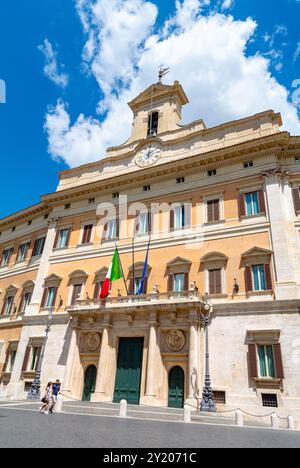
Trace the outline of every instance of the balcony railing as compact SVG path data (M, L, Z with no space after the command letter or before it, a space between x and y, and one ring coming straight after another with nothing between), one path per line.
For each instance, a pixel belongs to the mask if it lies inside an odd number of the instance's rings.
M14 314L6 315L4 314L0 315L0 322L4 322L4 321L8 322L11 321L15 321L22 318L24 315L24 313L12 313Z
M145 306L169 304L201 303L204 300L198 291L184 291L178 292L155 293L144 295L109 297L105 300L95 299L77 300L74 305L66 307L68 311L101 309L114 308L127 308L145 305Z

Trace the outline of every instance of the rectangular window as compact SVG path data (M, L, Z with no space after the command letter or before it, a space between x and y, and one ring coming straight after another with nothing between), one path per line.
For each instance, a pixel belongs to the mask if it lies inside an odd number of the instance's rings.
M21 262L25 260L26 258L27 253L30 245L30 243L25 243L21 245L20 246L18 252L17 258L17 262Z
M262 394L262 403L263 407L265 407L278 408L278 404L277 395L275 394Z
M243 165L245 169L253 167L254 165L253 161L247 161L246 163L245 161Z
M40 355L40 347L33 347L32 350L32 355L30 367L30 371L34 371L36 368L38 364L38 360Z
M150 191L151 190L151 186L150 185L146 185L143 187L143 191L146 192Z
M259 366L260 370L260 377L265 378L272 378L274 379L276 377L275 366L273 347L272 345L258 345Z
M9 316L11 314L14 298L14 296L8 296L5 300L2 314L6 316Z
M77 300L80 300L81 296L82 289L83 285L81 284L77 284L73 286L73 290L72 294L71 303L70 305L74 305Z
M209 270L208 275L209 273L209 291L210 295L215 295L222 294L222 269L215 269L213 270Z
M57 234L57 238L56 242L55 247L56 248L60 249L65 248L68 246L69 239L70 229L61 229Z
M183 292L185 289L185 274L183 273L179 273L181 274L174 274L174 292Z
M44 305L44 307L49 308L50 308L54 307L55 303L56 296L57 292L57 288L55 287L48 287L46 291L46 295Z
M174 221L175 221L174 225L175 229L179 229L184 227L185 225L185 206L183 205L175 208L174 213Z
M267 289L266 277L265 270L265 265L254 265L253 267L252 265L252 270L253 290L256 291L266 291Z
M217 173L216 169L212 170L209 170L207 173L208 177L212 177L216 175Z
M207 203L207 222L210 223L220 221L220 200L218 199L214 199L216 200L208 200Z
M258 192L251 192L253 193L249 193L245 194L246 211L246 215L248 216L252 216L257 215L260 213L259 200Z
M135 284L134 293L136 296L140 288L142 280L142 277L138 277L136 278L135 279Z
M44 249L45 241L46 240L45 237L43 238L37 239L34 244L34 245L32 256L34 257L43 255L42 254Z
M150 232L151 228L151 213L141 213L138 215L138 219L136 229L136 233L141 236L146 235Z
M113 219L108 221L107 226L106 239L109 240L113 240L117 239L117 219Z
M180 177L176 179L176 183L179 184L181 184L185 182L185 178L184 177Z
M94 295L94 299L99 299L100 297L100 293L102 288L103 282L104 281L97 281L95 284Z
M33 295L29 292L28 292L24 294L21 301L20 313L24 313L31 300L31 295Z
M91 225L85 225L84 228L83 233L82 244L89 244L91 241L92 236L93 224L89 224Z
M17 352L18 351L15 350L11 351L10 355L9 370L10 374L13 370L13 369L16 357Z
M11 256L13 252L13 251L12 247L11 249L7 249L3 252L1 262L1 266L7 266L9 263Z

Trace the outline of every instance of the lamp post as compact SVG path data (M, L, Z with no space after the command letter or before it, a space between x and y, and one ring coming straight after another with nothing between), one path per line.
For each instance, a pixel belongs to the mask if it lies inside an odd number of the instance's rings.
M52 309L48 314L47 319L47 325L45 331L45 338L43 343L41 352L35 374L35 377L33 381L30 389L28 393L27 398L29 400L39 400L41 395L40 394L41 382L40 377L41 379L41 372L45 351L47 341L49 332L52 324L54 314Z
M201 404L200 411L211 412L216 412L216 407L215 405L213 391L211 386L211 382L209 360L209 329L210 317L212 309L212 305L209 300L209 296L206 292L204 303L204 310L205 314L204 319L205 324L206 346L206 352L205 357L206 355L205 374L205 382L202 395L202 400Z

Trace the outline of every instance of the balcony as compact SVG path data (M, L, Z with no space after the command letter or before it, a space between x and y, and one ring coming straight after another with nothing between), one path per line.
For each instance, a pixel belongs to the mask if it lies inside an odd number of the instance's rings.
M0 325L4 323L6 324L12 322L20 321L23 319L24 313L15 313L8 315L3 315L5 314L0 315Z
M203 302L203 299L199 292L193 291L185 291L179 292L155 293L144 295L109 297L105 300L95 299L77 300L74 305L66 307L67 312L71 315L76 315L88 312L110 312L131 311L143 309L163 309L174 308L174 307L185 310L193 308L200 308Z

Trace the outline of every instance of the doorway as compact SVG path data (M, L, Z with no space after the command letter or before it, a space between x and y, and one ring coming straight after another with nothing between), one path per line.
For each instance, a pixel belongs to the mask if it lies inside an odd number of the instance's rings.
M183 369L179 366L171 368L169 375L169 387L168 406L171 408L183 408L184 404L184 380L185 378Z
M114 396L114 402L117 403L124 399L130 404L139 405L140 399L140 393L143 355L144 338L120 338L119 343L119 347L117 367Z
M96 380L97 372L97 368L93 365L91 365L86 369L84 381L84 386L82 398L83 401L91 401L91 397L92 395L95 391Z

